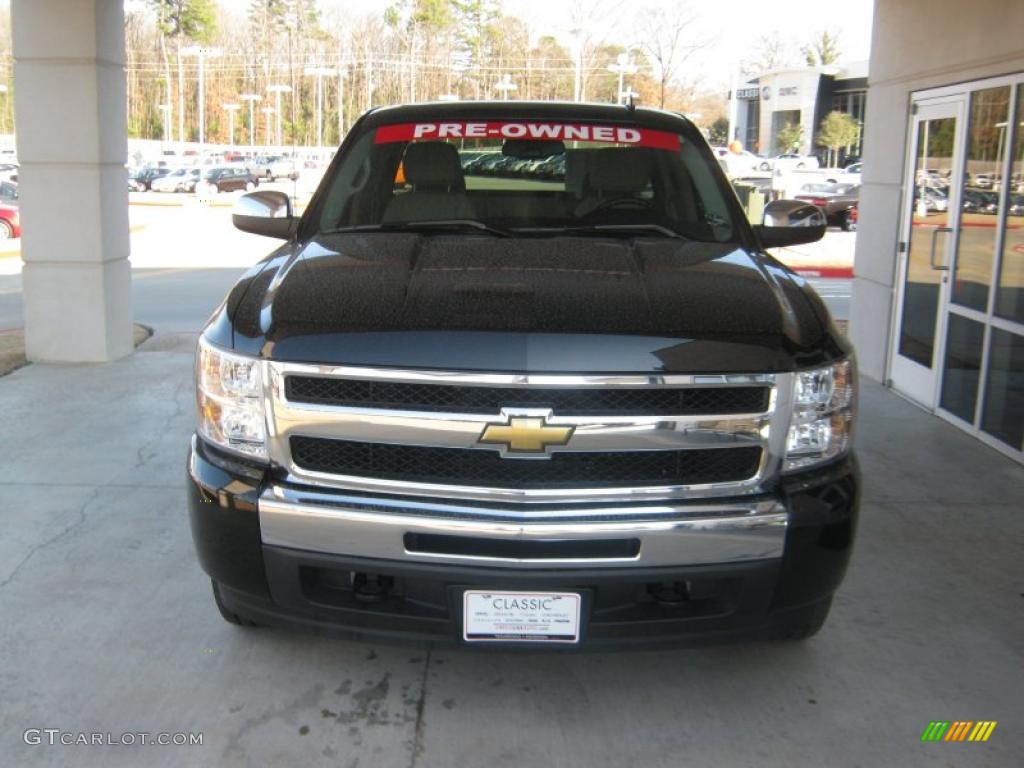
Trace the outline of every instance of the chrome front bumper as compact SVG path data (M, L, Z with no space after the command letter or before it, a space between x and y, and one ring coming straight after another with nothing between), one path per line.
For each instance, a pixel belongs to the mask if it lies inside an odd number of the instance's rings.
M506 568L577 567L591 565L603 567L647 567L735 563L782 558L788 515L783 503L773 500L732 503L672 503L514 510L405 499L348 495L343 492L305 491L273 484L262 492L258 504L261 536L264 544L319 553L408 562L443 564L474 564ZM606 544L612 541L630 541L631 551L612 554ZM425 537L436 543L427 551L410 544ZM522 544L523 556L517 556L515 543ZM572 555L558 555L560 544ZM446 551L446 542L459 544ZM593 553L588 555L587 544L593 544Z

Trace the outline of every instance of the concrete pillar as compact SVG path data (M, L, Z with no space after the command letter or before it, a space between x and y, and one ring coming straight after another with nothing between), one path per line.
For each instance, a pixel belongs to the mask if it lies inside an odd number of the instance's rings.
M98 362L122 357L133 351L126 170L126 95L122 0L12 0L12 25L21 218L26 354L31 361Z

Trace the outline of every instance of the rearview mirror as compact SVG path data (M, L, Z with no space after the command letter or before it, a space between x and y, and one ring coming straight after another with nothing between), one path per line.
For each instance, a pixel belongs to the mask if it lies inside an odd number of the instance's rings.
M796 200L777 200L765 206L762 225L753 227L764 248L783 247L816 242L824 236L826 230L827 222L824 212L815 205Z
M284 192L269 190L261 190L242 195L235 204L232 214L234 226L242 231L274 238L289 239L297 230L299 219L293 215L290 198Z

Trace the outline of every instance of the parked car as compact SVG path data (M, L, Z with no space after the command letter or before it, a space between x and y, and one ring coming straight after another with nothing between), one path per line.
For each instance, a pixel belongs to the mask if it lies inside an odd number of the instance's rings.
M821 208L825 214L829 224L839 226L845 231L853 231L856 227L856 214L851 212L857 207L859 198L859 185L820 183L811 183L803 186L795 199L807 201Z
M746 150L739 152L734 152L727 147L712 147L713 151L729 177L745 176L753 172L767 171L771 169L770 161Z
M291 158L279 155L259 157L249 165L249 170L255 175L263 179L272 181L281 178L298 179L299 171L295 161Z
M21 233L19 209L16 205L0 204L0 240L20 237Z
M197 189L199 191L225 192L239 190L253 191L257 186L260 179L243 166L215 166L204 171L201 182Z
M798 199L767 203L763 223L752 227L698 128L683 117L659 110L602 105L484 101L400 106L371 110L352 126L345 152L329 171L300 218L282 191L263 189L239 197L232 217L237 228L286 242L245 274L201 332L196 358L197 422L189 447L187 504L199 563L212 580L212 599L224 620L241 626L280 625L430 643L549 650L724 640L731 637L803 639L822 627L854 546L860 483L852 446L857 379L851 343L835 327L818 293L764 251L819 240L826 230L821 210ZM585 181L568 194L500 175L466 185L459 138L472 138L474 152L489 148L511 168L558 153Z
M130 191L147 191L151 189L153 181L169 174L171 169L165 166L152 166L137 170L129 175L128 184Z
M945 193L937 189L927 186L918 185L915 189L914 207L917 208L923 203L925 210L930 213L943 212L948 211L948 198Z
M1000 178L999 174L993 173L978 173L980 174L975 174L972 180L972 185L980 189L991 189L997 185Z
M18 183L10 181L2 181L0 184L0 203L11 206L17 206L19 194L18 189Z
M171 172L166 175L152 181L151 186L152 191L161 192L194 192L196 184L200 177L201 170L197 168L183 168Z
M819 168L819 161L817 157L813 155L802 155L794 153L783 153L770 159L771 167L773 170L780 169L795 169L799 170Z
M857 162L848 165L843 169L830 173L827 180L832 183L860 185L862 177L862 162Z
M998 213L998 207L999 199L997 193L975 189L964 189L962 195L961 207L964 212L987 214L992 215Z

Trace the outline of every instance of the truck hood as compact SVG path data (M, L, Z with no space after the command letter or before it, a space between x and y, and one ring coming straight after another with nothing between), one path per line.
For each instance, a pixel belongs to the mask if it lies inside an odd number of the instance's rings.
M275 360L370 366L501 371L666 371L741 372L782 371L827 361L845 352L818 297L798 278L769 257L726 244L652 238L622 239L586 237L499 238L488 235L425 235L406 233L329 234L279 250L227 304L234 348Z

